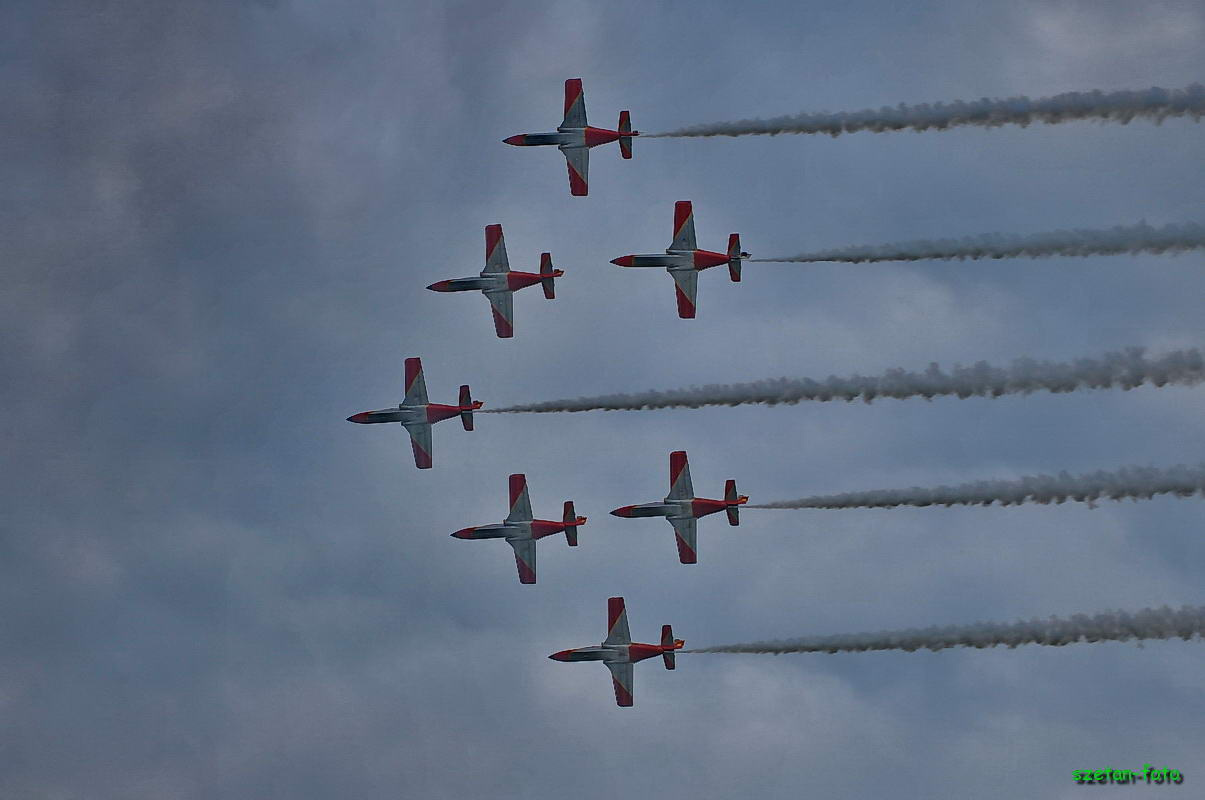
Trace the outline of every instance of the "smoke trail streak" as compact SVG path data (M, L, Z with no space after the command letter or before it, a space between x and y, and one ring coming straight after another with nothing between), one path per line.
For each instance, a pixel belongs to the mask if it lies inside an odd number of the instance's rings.
M966 505L1017 505L1028 502L1047 504L1072 500L1091 503L1099 499L1150 499L1157 494L1173 494L1182 498L1205 494L1205 464L1194 467L1180 465L1166 469L1135 467L1124 468L1114 472L1099 471L1082 475L1071 475L1064 471L1056 475L1026 476L1016 480L981 481L933 488L912 487L907 489L881 490L814 496L798 499L745 506L748 508L775 509L826 509L916 507Z
M920 240L869 246L854 246L773 258L748 259L754 262L800 262L804 263L827 262L858 263L893 261L1002 259L1022 257L1115 255L1125 253L1178 253L1205 247L1205 226L1195 223L1171 224L1158 228L1141 224L1101 229L1062 230L1026 235L993 233L954 239Z
M794 404L803 401L862 400L868 403L879 397L897 398L951 396L963 398L1048 391L1058 393L1085 389L1122 388L1128 390L1147 383L1162 387L1167 384L1194 385L1205 380L1205 360L1195 347L1148 360L1142 348L1130 348L1123 352L1107 354L1101 359L1079 359L1070 363L1062 363L1019 359L1006 369L980 362L968 367L956 366L946 373L935 363L922 373L893 368L881 376L830 377L822 382L807 378L777 378L744 383L705 385L673 390L615 394L548 401L484 410L476 413L545 413L599 410L633 410L751 404Z
M1135 612L1108 612L1092 615L1078 614L1066 619L1055 617L1010 623L983 623L854 634L823 635L783 640L775 640L683 650L682 653L746 653L769 654L823 652L828 653L897 650L912 652L923 649L934 651L958 646L981 648L1004 646L1011 648L1026 644L1061 646L1081 642L1117 641L1182 638L1205 637L1205 607L1184 606L1177 610L1165 606L1158 609L1145 609Z
M1155 87L1142 91L1070 92L1035 100L1022 96L1009 98L898 106L847 112L803 113L772 118L701 124L658 133L642 134L642 138L662 138L794 134L826 134L833 136L860 131L883 132L903 130L923 131L965 126L998 127L1007 124L1026 126L1034 122L1053 124L1078 120L1110 121L1125 124L1135 119L1148 119L1158 124L1170 117L1189 117L1198 122L1205 113L1205 86L1195 83L1182 89L1171 90Z

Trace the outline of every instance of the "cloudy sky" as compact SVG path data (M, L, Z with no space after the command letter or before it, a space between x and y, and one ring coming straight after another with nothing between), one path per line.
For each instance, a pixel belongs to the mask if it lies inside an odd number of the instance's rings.
M700 276L698 320L679 321L666 275L615 268L608 259L668 245L674 200L693 199L700 246L721 249L732 230L756 256L915 238L1201 220L1203 128L1190 120L907 133L637 141L632 162L611 146L594 151L590 198L570 198L559 154L504 146L502 137L559 123L564 78L583 77L591 123L612 126L621 108L645 131L726 119L1004 95L1185 86L1205 77L1205 13L1198 2L879 1L750 3L301 1L179 3L9 0L0 11L0 198L0 392L5 410L0 538L0 796L19 798L609 797L637 786L666 798L740 796L1079 797L1073 769L1176 766L1195 784L1205 737L1205 652L1199 642L815 656L683 655L674 674L651 661L636 668L636 707L616 709L604 667L548 661L547 653L602 639L607 595L626 595L633 635L650 641L667 621L688 645L1201 603L1202 512L1199 499L1043 507L747 512L739 529L713 517L700 524L700 564L680 566L665 522L610 518L608 509L664 496L669 450L688 449L698 493L715 496L730 476L756 502L843 491L1201 461L1205 440L1199 387L1014 397L479 418L471 435L451 421L435 429L435 470L416 471L402 430L348 425L346 415L399 402L404 357L422 356L432 401L451 402L461 382L488 404L788 375L823 376L1029 356L1061 360L1137 345L1157 353L1205 342L1201 255L860 265L749 264L739 286L716 269ZM483 298L425 292L429 282L477 272L487 223L503 224L513 267L532 269L544 249L567 271L551 304L533 288L516 296L516 339L496 340ZM508 473L527 472L536 514L555 517L567 497L590 519L574 551L555 538L541 544L539 585L519 586L506 544L449 539L450 531L504 517Z

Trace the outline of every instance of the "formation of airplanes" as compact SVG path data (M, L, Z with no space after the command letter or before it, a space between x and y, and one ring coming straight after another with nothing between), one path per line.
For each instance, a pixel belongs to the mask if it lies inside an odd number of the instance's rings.
M664 253L625 255L610 262L624 268L664 268L674 280L679 318L691 319L696 317L698 272L726 264L732 282L740 282L742 261L750 256L741 249L740 234L730 234L726 252L698 249L691 201L676 202L672 241ZM516 291L539 284L547 300L555 299L555 281L566 273L554 267L550 252L541 252L538 273L511 270L501 224L485 226L485 265L476 276L439 280L426 287L440 293L479 291L489 300L496 337L506 340L515 336L513 298ZM640 134L632 129L629 111L621 111L616 131L588 125L581 79L575 78L565 81L564 118L555 132L518 134L502 141L515 146L556 146L566 158L571 196L589 195L589 150L600 145L618 141L622 158L632 159L632 139ZM577 514L572 500L565 501L561 520L536 519L533 513L525 474L509 475L509 512L502 522L461 528L450 535L461 540L503 539L513 548L519 582L528 586L537 582L536 551L538 540L564 532L568 546L578 546L578 530L588 519ZM619 507L610 513L623 518L664 517L674 529L679 559L684 565L697 563L697 519L724 510L731 526L739 525L739 508L749 497L737 494L735 480L726 481L724 499L695 498L685 450L670 453L670 489L663 501ZM485 404L472 398L469 385L460 386L458 401L454 406L429 402L420 358L405 358L404 397L397 407L356 413L346 419L357 424L398 423L409 433L416 468L429 470L433 465L432 425L458 416L466 432L474 429L473 413ZM560 651L549 657L559 661L602 661L612 674L616 705L623 707L633 706L633 664L660 655L667 670L675 669L675 654L685 643L674 638L670 625L663 625L660 645L631 641L623 597L608 599L608 632L602 644Z

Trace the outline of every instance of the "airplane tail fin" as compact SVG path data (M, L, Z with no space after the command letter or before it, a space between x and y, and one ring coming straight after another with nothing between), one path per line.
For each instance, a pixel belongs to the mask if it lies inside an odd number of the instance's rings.
M620 146L621 154L624 159L630 159L633 157L632 146L632 135L636 135L632 131L629 111L625 110L620 112L619 120L617 131L622 134L619 140Z
M551 300L555 298L555 291L554 280L557 276L554 271L551 254L547 252L541 253L540 272L542 276L541 283L545 298Z
M576 547L578 544L577 531L577 527L586 522L586 518L577 516L575 510L573 501L565 501L564 508L563 521L565 525L565 534L568 545Z
M684 645L684 641L674 639L671 625L662 625L661 644L662 648L667 648L661 652L666 670L674 670L676 665L675 662L675 650L679 649Z
M725 485L725 494L726 512L730 526L739 526L739 506L747 502L749 497L738 494L735 480L729 478Z
M729 243L727 252L729 259L728 263L731 281L736 282L741 282L741 273L742 259L749 257L749 254L742 251L741 247L739 234L731 233L729 239Z
M472 431L474 428L473 415L472 411L474 406L472 399L469 385L461 385L459 392L459 405L461 409L460 414L463 427L467 431Z

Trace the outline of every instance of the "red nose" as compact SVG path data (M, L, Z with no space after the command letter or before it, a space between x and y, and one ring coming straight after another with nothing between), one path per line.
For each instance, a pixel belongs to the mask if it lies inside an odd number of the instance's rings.
M448 291L448 287L451 281L445 280L441 280L426 287L426 288L433 291L440 292Z
M521 146L525 144L526 134L519 134L508 137L502 142L512 145Z
M365 424L369 422L370 412L362 412L353 415L347 418L347 421L355 423Z
M613 510L609 513L618 517L630 517L633 506L625 506Z
M570 661L570 654L574 651L570 650L563 650L565 651L560 651L549 656L550 659L565 662Z
M611 260L610 262L619 266L630 267L634 265L634 257L630 255Z
M456 531L450 535L453 537L463 539L472 539L475 528L467 528Z

